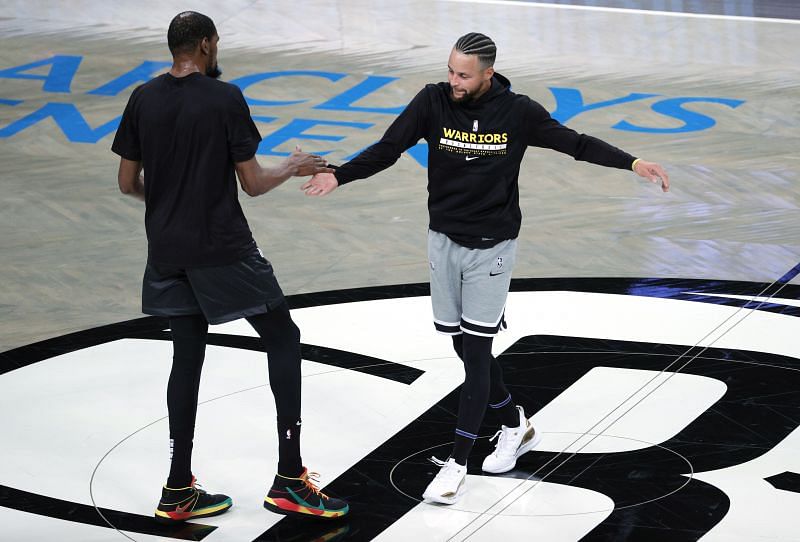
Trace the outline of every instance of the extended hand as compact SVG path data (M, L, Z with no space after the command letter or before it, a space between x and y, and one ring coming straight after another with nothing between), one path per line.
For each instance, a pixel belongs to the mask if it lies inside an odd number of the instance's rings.
M652 182L657 184L660 179L662 192L668 192L670 184L668 175L664 169L659 163L649 162L642 160L638 160L635 165L634 169L635 173L642 177L646 178Z
M314 175L318 173L329 173L334 170L327 168L327 161L323 158L319 156L302 152L300 148L296 146L296 150L287 158L287 165L293 176L307 176Z
M335 176L331 173L319 173L314 175L311 179L302 185L301 188L308 196L323 196L329 193L338 187L338 182Z

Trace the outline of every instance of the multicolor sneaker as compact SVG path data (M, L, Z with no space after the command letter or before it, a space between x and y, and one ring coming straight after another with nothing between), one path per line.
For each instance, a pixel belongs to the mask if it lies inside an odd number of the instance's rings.
M221 494L208 494L197 482L193 476L190 487L175 489L164 486L162 490L162 496L155 513L155 519L162 523L172 523L181 522L191 519L213 516L226 512L232 505L231 497Z
M466 481L467 467L460 465L451 457L446 462L433 457L429 460L441 468L441 469L427 487L423 494L423 500L430 502L437 502L443 504L455 504L461 496L465 493L466 489L465 483Z
M349 511L349 506L345 501L327 496L314 484L318 482L318 473L309 473L305 467L300 476L296 478L287 477L277 474L273 484L264 500L264 507L273 512L280 514L301 517L308 517L324 519L335 519L345 516Z
M502 425L500 430L489 440L499 439L494 452L486 457L482 465L482 471L492 473L503 473L509 471L515 467L518 458L535 447L541 439L541 435L533 427L529 420L525 416L522 406L516 406L519 413L519 425L512 428Z

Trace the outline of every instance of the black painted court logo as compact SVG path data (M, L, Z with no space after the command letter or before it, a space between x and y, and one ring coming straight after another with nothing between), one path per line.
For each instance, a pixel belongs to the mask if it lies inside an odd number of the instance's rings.
M694 473L718 472L753 460L772 450L798 428L796 406L780 398L795 396L800 388L800 359L757 351L714 347L687 351L685 346L651 342L554 335L524 334L497 357L513 396L531 414L545 407L593 370L623 371L632 370L659 372L680 356L691 356L691 363L682 367L680 373L725 382L724 396L665 442L622 452L565 454L535 450L519 458L517 468L504 476L515 478L537 477L551 483L583 488L609 497L614 507L581 540L696 540L712 530L730 513L731 501L723 489L697 478ZM417 506L429 506L405 495L420 495L433 473L423 461L398 463L429 445L452 440L453 414L458 408L458 388L440 399L396 434L347 469L326 488L326 492L348 498L355 513L346 522L330 526L281 520L254 540L370 540L380 535ZM674 299L742 307L746 302L733 296L756 289L753 284L645 279L529 279L512 281L512 292L580 292ZM152 517L85 505L40 495L31 489L0 486L0 506L68 521L178 539L201 540L219 527L193 523L178 527L159 525ZM171 340L164 320L152 316L64 336L0 354L0 376L50 358L123 339ZM394 386L413 386L425 372L409 365L316 344L302 344L303 359L362 374ZM430 295L425 283L298 295L287 298L293 310L334 305L345 319L349 302L391 302ZM210 333L208 344L236 349L262 351L256 337ZM798 492L798 473L782 468L765 478L776 491ZM480 462L489 449L488 440L479 440L468 467L470 475L481 475ZM756 309L793 318L800 316L800 308L772 302ZM800 298L800 287L790 287L783 296ZM491 434L496 428L488 418L480 434ZM497 258L494 269L503 270L503 258ZM513 328L525 327L525 322L513 321ZM397 464L390 483L389 469ZM424 441L411 437L425 434Z

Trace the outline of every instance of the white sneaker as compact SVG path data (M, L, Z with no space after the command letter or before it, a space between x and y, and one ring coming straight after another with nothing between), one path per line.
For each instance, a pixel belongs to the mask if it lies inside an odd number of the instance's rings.
M466 466L459 465L455 460L451 458L444 462L432 457L431 461L441 466L440 470L432 481L428 486L423 494L423 500L446 504L454 504L466 492L465 482L467 470Z
M489 441L499 438L494 452L486 457L482 465L482 471L492 473L503 473L509 471L515 467L517 458L534 448L541 439L541 435L535 431L530 421L526 418L522 406L516 406L519 412L520 422L518 427L512 428L502 425L500 430Z

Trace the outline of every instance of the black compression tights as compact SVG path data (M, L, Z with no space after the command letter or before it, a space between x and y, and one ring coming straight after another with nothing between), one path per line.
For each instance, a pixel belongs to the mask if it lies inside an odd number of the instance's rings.
M246 318L259 335L268 357L269 382L275 398L278 421L279 447L279 460L278 471L282 474L294 477L302 471L302 463L299 449L301 380L300 365L299 330L290 317L286 303L268 313ZM191 456L197 408L198 392L207 336L208 324L203 316L195 315L170 318L173 339L174 357L167 392L170 434L173 444L173 456L168 483L168 487L186 487L191 479Z
M208 324L203 316L183 316L170 318L170 325L173 343L173 361L167 389L167 401L169 417L169 428L172 451L172 460L167 486L171 488L180 488L187 487L191 481L191 454L197 408L198 392L205 351Z
M453 335L453 347L465 365L465 380L461 390L455 441L452 456L458 463L465 464L486 412L487 404L491 405L500 418L501 423L508 426L517 426L519 422L517 411L503 380L502 369L491 353L493 337L484 337L468 334Z

